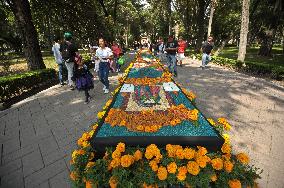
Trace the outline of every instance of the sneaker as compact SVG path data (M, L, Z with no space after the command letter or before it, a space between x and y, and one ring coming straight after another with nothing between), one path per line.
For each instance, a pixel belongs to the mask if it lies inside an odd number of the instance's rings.
M117 74L119 71L119 69L117 69L116 72Z
M84 104L88 104L89 102L89 100L88 100L84 102Z
M106 90L106 86L104 84L103 89L104 92Z
M105 89L104 91L104 95L105 94L109 93L109 89Z
M70 90L74 90L75 89L74 86L70 86Z

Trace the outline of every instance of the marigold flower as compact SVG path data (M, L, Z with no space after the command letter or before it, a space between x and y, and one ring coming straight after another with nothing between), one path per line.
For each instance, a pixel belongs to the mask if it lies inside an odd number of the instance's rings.
M137 161L141 159L142 159L143 154L142 153L140 150L136 150L133 156L134 156L135 161Z
M168 164L167 167L168 172L173 174L176 173L177 167L176 163L174 162L172 162Z
M224 163L224 167L225 171L227 171L229 173L232 171L234 166L232 162L228 161L225 161Z
M225 141L225 143L228 143L229 145L230 141L230 136L228 134L224 134L222 135Z
M180 181L184 181L186 178L186 174L182 173L178 173L177 175L177 179Z
M219 158L216 158L211 160L212 167L216 170L222 170L223 168L223 160Z
M229 180L228 184L230 188L241 188L241 182L239 180L235 179L231 180Z
M88 162L86 166L86 168L90 168L94 166L95 164L95 162Z
M116 150L118 150L120 152L124 152L125 150L125 144L120 142L121 143L118 143L117 147L116 145Z
M229 153L231 153L231 148L230 144L226 143L224 143L221 149L222 152L226 154Z
M131 155L125 155L121 157L121 161L119 162L121 162L121 166L125 167L129 167L130 165L134 163L134 157Z
M210 178L212 182L215 182L217 179L217 175L215 174L213 174Z
M196 163L200 166L198 167L205 168L207 163L207 158L206 157L201 155L197 155L195 159Z
M154 172L157 171L159 167L158 166L157 162L154 160L153 160L149 162L149 165Z
M193 158L194 158L195 154L195 150L190 148L185 148L184 151L184 158L189 160Z
M86 185L85 183L86 188L92 188L93 186L92 182L90 181L86 181Z
M147 152L147 150L144 155L145 155L145 157L149 160L153 158L153 154L151 152Z
M217 125L216 124L215 121L211 118L209 118L207 119L209 123L213 126Z
M221 156L226 160L230 160L231 159L231 155L232 154L228 153Z
M115 159L116 158L120 158L121 156L121 152L117 150L115 150L112 154L112 158Z
M77 181L76 180L78 177L77 173L73 171L70 173L70 177L73 181Z
M183 149L177 149L175 153L176 157L179 159L184 159L184 153Z
M115 168L119 166L120 164L120 159L119 158L115 158L113 159L112 159L110 163L110 167Z
M248 164L249 162L249 157L244 153L240 153L236 155L238 161L239 161L243 164Z
M197 146L198 150L197 153L200 155L206 155L207 153L207 149L205 147Z
M194 175L198 175L198 174L200 170L199 165L194 161L189 161L187 165L187 169L190 174Z
M161 166L158 168L158 173L157 173L159 180L166 180L167 178L168 172L167 174L167 169L165 167Z
M117 180L117 178L113 176L112 176L109 181L109 184L111 188L116 188L118 183Z
M102 119L106 112L107 111L102 111L97 114L98 119Z
M178 172L182 174L186 174L188 171L186 166L182 166L178 168Z

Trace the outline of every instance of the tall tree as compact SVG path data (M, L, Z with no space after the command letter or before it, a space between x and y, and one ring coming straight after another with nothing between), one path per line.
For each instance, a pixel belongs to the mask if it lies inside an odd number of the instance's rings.
M205 29L205 11L208 4L208 1L206 0L198 0L198 13L197 24L198 26L197 35L196 39L197 37L196 47L196 51L199 51L201 47L203 39L204 39Z
M243 0L242 7L242 19L241 23L240 38L239 48L238 57L237 59L242 62L244 63L246 53L247 37L249 29L249 10L250 0Z
M33 70L42 69L46 68L44 63L42 57L38 40L37 32L36 31L33 23L30 9L30 5L28 0L6 0L9 5L16 19L19 28L21 32L24 46L24 53L27 60L28 68L29 70Z
M210 14L208 28L207 36L208 38L211 34L211 28L213 20L214 11L216 6L217 6L217 0L211 0L210 9Z

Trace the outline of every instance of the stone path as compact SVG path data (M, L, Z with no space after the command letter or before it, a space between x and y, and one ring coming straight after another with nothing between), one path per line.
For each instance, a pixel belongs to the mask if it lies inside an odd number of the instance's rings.
M95 89L91 91L92 101L87 105L83 104L83 93L68 90L66 86L61 87L57 85L48 89L17 104L5 111L0 112L0 163L1 188L42 187L60 188L71 187L69 179L71 153L76 147L76 141L96 120L96 115L102 108L110 96L103 94L101 84L96 80ZM215 118L226 117L232 124L231 138L235 150L249 153L252 163L265 170L262 175L263 179L259 181L261 187L273 188L284 187L284 152L282 144L284 140L282 136L284 132L284 88L270 83L262 79L255 78L234 72L214 65L209 69L203 70L199 69L199 62L187 59L184 67L178 68L179 76L176 80L184 86L193 90L197 96L197 105L206 116ZM111 79L112 91L118 83L116 74L112 74Z

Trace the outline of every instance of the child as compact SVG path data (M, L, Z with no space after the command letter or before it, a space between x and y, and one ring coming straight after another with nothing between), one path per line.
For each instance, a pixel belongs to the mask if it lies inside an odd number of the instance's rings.
M84 91L85 93L85 104L88 104L90 99L90 96L88 92L90 89L94 88L93 80L93 76L88 69L86 65L85 66L82 60L82 56L78 55L80 56L76 56L75 58L76 64L75 62L74 76L76 84L76 88L80 91Z

